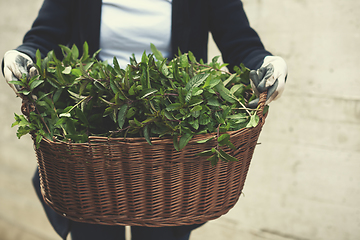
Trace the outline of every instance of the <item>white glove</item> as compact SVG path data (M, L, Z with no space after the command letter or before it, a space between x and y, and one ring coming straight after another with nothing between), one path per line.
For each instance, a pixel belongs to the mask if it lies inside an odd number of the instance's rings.
M11 51L7 51L4 55L4 67L3 71L5 79L10 86L15 92L19 97L19 95L18 91L20 91L22 87L18 85L15 85L8 82L11 81L16 81L20 80L20 79L25 72L27 79L29 79L38 74L38 72L31 58L27 55L16 50L9 50Z
M259 96L260 93L268 89L267 96L266 104L267 106L270 102L279 98L284 90L288 72L287 65L283 58L276 56L266 56L262 65L258 70L254 70L250 71L250 82L253 89L256 95ZM255 99L248 104L249 107L256 107L259 99Z

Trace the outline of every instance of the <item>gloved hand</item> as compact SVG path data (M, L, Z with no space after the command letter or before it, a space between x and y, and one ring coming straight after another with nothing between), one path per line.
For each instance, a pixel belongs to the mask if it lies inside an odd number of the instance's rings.
M4 67L3 71L5 79L10 86L15 92L18 96L21 95L17 92L20 91L22 87L18 85L15 85L8 82L10 81L16 81L20 80L20 79L25 72L27 79L31 79L34 76L38 74L38 72L31 58L27 55L16 50L9 50L11 51L7 51L4 55Z
M268 90L267 95L267 99L265 104L268 105L270 102L279 98L284 90L285 84L287 77L287 65L285 61L281 57L277 56L266 56L262 65L258 70L250 70L250 81L252 88L257 96L262 92ZM258 104L259 100L258 98L248 103L248 108L255 108Z

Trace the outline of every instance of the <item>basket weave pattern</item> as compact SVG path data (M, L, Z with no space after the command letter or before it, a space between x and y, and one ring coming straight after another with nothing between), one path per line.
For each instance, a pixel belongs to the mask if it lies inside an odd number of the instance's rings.
M149 226L153 227L187 225L201 223L217 218L226 213L235 205L242 191L250 163L258 138L266 117L259 111L260 120L257 127L230 132L232 142L238 150L224 149L240 161L226 163L221 161L214 167L204 158L194 154L209 149L217 144L215 140L204 144L199 144L195 141L208 138L212 134L195 136L182 151L174 150L172 139L162 138L153 138L151 147L144 138L116 138L90 137L88 143L74 143L56 142L46 139L42 140L39 148L35 149L38 162L42 194L46 203L58 213L72 220L81 222L114 225ZM263 109L265 99L263 95L260 99L261 109Z

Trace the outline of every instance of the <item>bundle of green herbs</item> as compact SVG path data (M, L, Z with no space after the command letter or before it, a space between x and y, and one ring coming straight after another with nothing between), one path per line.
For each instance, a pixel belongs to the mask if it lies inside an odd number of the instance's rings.
M219 160L236 161L236 159L223 151L222 146L234 147L227 132L244 128L255 127L258 123L257 109L247 109L246 104L255 98L249 82L249 69L243 66L235 67L233 75L223 69L228 64L220 64L216 56L211 62L206 64L200 59L199 63L191 52L183 54L179 52L177 56L171 60L164 58L154 45L151 45L152 54L143 54L140 63L132 56L128 65L123 70L115 57L112 64L97 60L98 51L93 56L89 56L87 42L83 46L83 54L79 57L79 51L75 44L72 48L60 46L64 56L60 61L51 50L43 60L38 50L36 54L36 68L40 74L28 80L25 75L20 81L9 82L21 86L21 93L30 111L24 115L15 115L15 121L12 126L18 125L17 137L30 133L34 134L37 147L43 137L56 141L64 141L78 143L88 142L88 136L124 137L144 137L150 145L152 137L172 137L175 150L182 150L195 134L216 133L217 147L197 154L207 156L213 165ZM200 144L209 140L199 141Z

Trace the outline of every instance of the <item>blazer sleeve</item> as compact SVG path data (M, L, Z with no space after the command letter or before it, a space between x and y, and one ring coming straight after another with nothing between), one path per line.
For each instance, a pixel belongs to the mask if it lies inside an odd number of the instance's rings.
M35 55L38 48L44 57L50 50L54 50L58 53L60 53L58 44L62 44L66 45L69 41L71 34L72 29L71 26L73 18L71 13L75 0L45 0L31 28L25 35L23 39L23 44L19 46L16 50L28 54L31 58L35 59Z
M250 69L256 69L260 67L265 56L271 55L271 52L266 51L257 33L250 27L248 19L244 11L242 2L239 0L211 0L209 7L210 15L209 13L210 30L217 45L222 54L224 62L229 63L228 69L232 71L234 66L239 66L240 62Z

